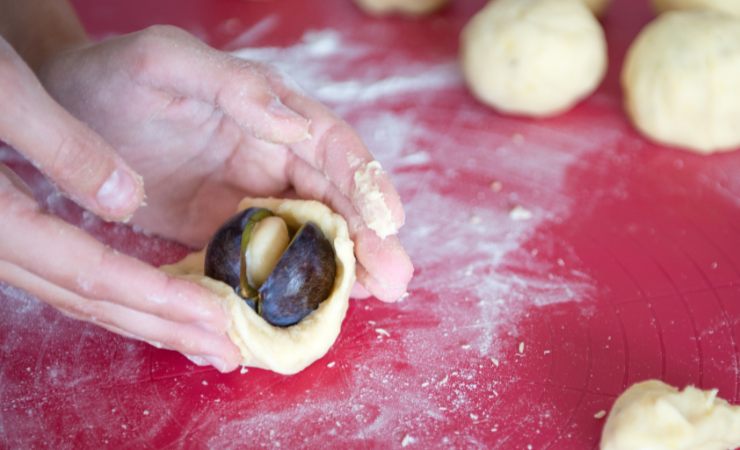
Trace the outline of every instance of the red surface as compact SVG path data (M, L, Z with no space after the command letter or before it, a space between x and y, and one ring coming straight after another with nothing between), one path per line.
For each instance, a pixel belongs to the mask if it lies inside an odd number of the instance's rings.
M0 293L0 447L106 447L373 447L595 448L604 421L593 418L631 383L648 378L720 389L721 397L740 402L740 178L740 153L703 157L650 144L633 131L621 111L618 73L626 46L651 15L642 1L618 1L603 21L610 46L610 71L599 92L569 113L551 120L535 121L502 117L477 104L459 84L430 91L334 105L344 117L359 127L391 173L409 207L408 225L401 235L418 267L406 301L389 305L373 300L352 303L340 338L326 357L293 378L253 369L224 375L193 365L175 353L158 350L73 321L5 286ZM366 19L345 0L261 2L226 1L100 2L76 1L88 29L97 34L127 32L159 21L183 26L218 46L224 46L262 18L274 13L279 25L259 37L258 45L294 45L308 29L335 29L346 39L371 46L361 61L326 65L323 70L334 78L397 72L399 65L430 67L453 59L460 26L483 2L460 2L427 21ZM50 208L119 249L156 264L178 259L186 250L179 245L137 234L128 228L101 223L60 200L27 164L7 150L2 158L28 179ZM398 151L390 151L383 136L401 118L415 127ZM515 205L524 205L535 214L530 222L508 221L508 211ZM492 180L503 184L500 193L490 189Z

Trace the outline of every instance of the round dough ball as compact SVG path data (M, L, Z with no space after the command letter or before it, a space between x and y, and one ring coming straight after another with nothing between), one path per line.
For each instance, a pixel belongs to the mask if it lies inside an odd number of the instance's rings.
M606 45L603 31L595 18L580 0L494 0L470 20L462 32L461 43L462 69L469 88L478 99L502 112L536 117L549 116L563 112L594 91L604 76L607 64Z
M629 49L622 72L622 82L625 98L625 108L639 130L655 141L704 153L729 150L740 146L740 61L740 19L717 12L703 10L672 11L662 15L643 30Z
M595 16L601 16L606 10L610 3L610 0L582 0L586 5L592 12Z
M672 10L697 9L707 9L720 11L738 16L740 16L740 1L736 0L652 0L653 7L657 13L660 13Z
M357 5L364 11L369 14L379 16L399 13L400 14L414 16L429 14L443 7L449 0L354 0Z
M318 201L245 198L240 204L238 210L254 207L267 208L286 222L289 228L296 229L302 224L311 221L319 227L334 248L337 267L334 287L328 298L321 302L318 308L295 325L283 328L271 325L261 317L226 284L203 275L205 251L192 253L176 264L161 267L165 272L197 282L218 295L230 319L227 334L239 349L242 357L242 365L261 368L287 375L297 373L325 355L337 338L348 307L349 296L355 280L355 262L353 247L345 220Z

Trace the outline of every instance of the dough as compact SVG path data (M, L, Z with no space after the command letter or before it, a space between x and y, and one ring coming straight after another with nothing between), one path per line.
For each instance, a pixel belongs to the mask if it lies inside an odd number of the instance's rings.
M653 7L657 13L660 13L671 10L684 9L708 9L720 11L738 16L740 16L740 1L736 0L652 0Z
M354 0L357 5L368 14L380 16L397 13L414 16L428 14L438 10L446 4L449 0Z
M604 34L598 22L580 0L494 0L478 13L464 28L461 39L462 70L469 87L478 99L502 112L537 117L555 115L568 109L595 90L605 74L607 59Z
M610 3L610 0L582 0L586 5L590 9L594 15L599 16L603 15Z
M733 449L740 445L740 406L733 406L717 397L717 390L705 391L690 386L681 391L658 380L650 380L633 385L618 398L610 412L603 430L601 442L601 450L716 450Z
M271 370L286 375L297 373L325 355L336 339L347 310L349 295L355 280L355 261L352 243L345 220L320 202L300 200L252 199L247 198L240 203L238 211L254 206L267 208L285 220L289 227L298 228L299 224L311 221L317 224L332 244L336 255L337 271L333 292L317 309L294 326L283 328L272 326L255 313L228 285L203 275L204 251L191 254L176 264L161 268L168 273L196 281L219 295L231 320L228 332L229 337L240 349L243 365Z
M702 153L730 150L740 145L740 89L738 83L740 76L740 19L711 11L694 10L670 12L662 15L643 30L629 49L622 72L622 81L625 98L625 107L636 127L650 138L661 143L682 147Z

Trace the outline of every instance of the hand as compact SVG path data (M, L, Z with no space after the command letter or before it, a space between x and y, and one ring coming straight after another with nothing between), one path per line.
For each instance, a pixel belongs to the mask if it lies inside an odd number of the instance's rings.
M94 323L117 333L183 352L195 360L212 364L222 371L235 369L240 359L238 351L225 334L228 321L217 299L208 291L197 285L169 277L159 270L133 258L119 254L72 225L43 212L20 180L4 166L0 166L0 280L21 288L73 317ZM143 189L138 177L101 137L70 115L49 97L31 71L7 43L0 37L0 89L5 107L0 115L0 138L14 146L69 195L82 205L107 219L120 219L130 215L141 204Z
M241 60L208 47L184 31L171 27L155 27L59 55L40 70L42 80L55 98L104 137L143 178L148 194L147 205L136 212L132 222L152 232L196 246L204 245L219 225L232 213L242 196L281 196L291 189L301 197L322 200L348 220L358 259L358 281L372 294L383 300L393 301L405 293L413 268L397 237L380 238L368 225L394 233L405 221L400 199L386 175L367 166L373 158L350 127L317 102L290 88L284 79L262 64Z

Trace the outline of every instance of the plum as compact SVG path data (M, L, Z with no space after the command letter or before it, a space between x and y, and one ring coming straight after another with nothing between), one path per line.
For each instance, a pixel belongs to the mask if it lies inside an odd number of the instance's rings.
M316 309L331 293L336 275L336 265L334 249L316 224L308 221L296 231L286 248L282 250L285 243L274 242L278 247L271 249L272 241L256 243L254 237L257 224L269 217L277 217L270 211L263 208L249 208L233 216L215 233L206 250L204 272L206 276L227 283L251 307L270 324L282 327L294 325ZM250 255L250 264L264 266L260 261L254 261L255 257L273 257L282 251L269 274L261 285L253 285L255 278L248 268L246 254ZM266 233L272 240L276 234Z

